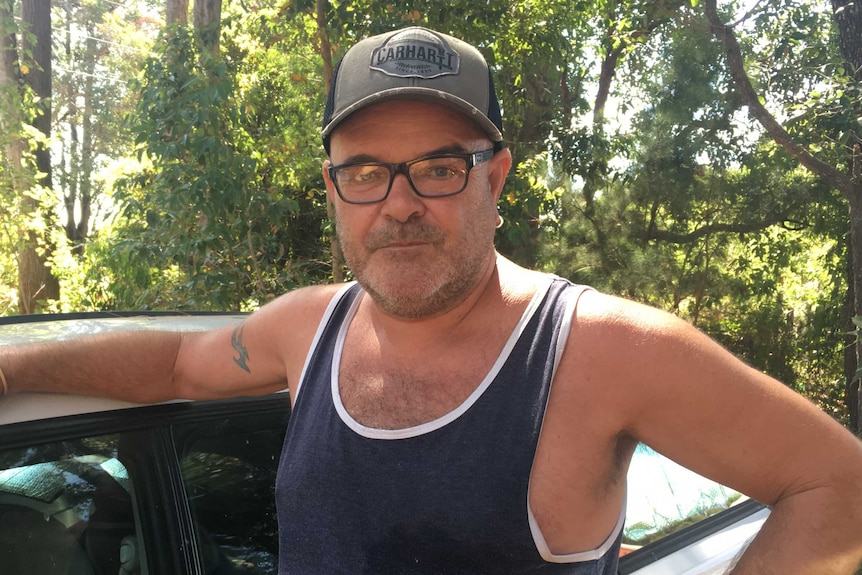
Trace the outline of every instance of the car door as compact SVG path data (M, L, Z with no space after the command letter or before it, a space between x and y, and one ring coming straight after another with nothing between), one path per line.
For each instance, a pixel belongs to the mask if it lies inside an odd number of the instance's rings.
M62 573L66 575L176 575L277 574L278 543L274 488L282 442L290 412L288 394L276 394L266 397L203 402L186 402L31 421L0 427L0 574ZM766 507L685 470L642 445L636 452L629 471L628 520L624 532L625 554L620 561L621 575L708 575L722 572L756 532L769 512Z
M137 574L154 572L144 551L141 513L143 508L136 495L136 484L123 460L124 434L100 430L71 432L53 420L48 431L38 429L36 422L4 430L0 446L0 571L5 575L68 575Z
M0 572L4 575L136 575L277 573L277 529L273 491L280 449L289 413L289 399L285 393L262 398L204 402L187 402L45 419L0 426Z
M201 412L170 424L170 442L175 455L178 492L186 504L183 508L183 519L192 538L196 560L204 575L242 574L247 575L275 575L277 571L278 549L278 533L274 490L280 454L289 415L287 394L261 400L223 405L196 406Z

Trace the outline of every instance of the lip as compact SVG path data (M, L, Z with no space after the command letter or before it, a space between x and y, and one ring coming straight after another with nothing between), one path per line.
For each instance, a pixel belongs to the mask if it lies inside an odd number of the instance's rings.
M420 247L428 245L426 242L414 241L407 241L403 242L395 242L389 243L382 247L385 249L402 249Z

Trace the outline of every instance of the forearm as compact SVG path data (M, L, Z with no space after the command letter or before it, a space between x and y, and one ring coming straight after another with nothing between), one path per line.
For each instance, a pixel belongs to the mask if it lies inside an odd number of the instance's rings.
M731 575L811 575L852 575L858 569L862 555L862 528L862 510L860 506L860 490L848 484L845 489L829 488L813 489L779 501L758 535L752 542L731 571Z
M102 396L140 402L162 401L175 398L174 366L182 337L179 333L169 332L135 331L112 334L104 334L51 343L0 347L0 365L5 375L10 393L25 391L33 391Z

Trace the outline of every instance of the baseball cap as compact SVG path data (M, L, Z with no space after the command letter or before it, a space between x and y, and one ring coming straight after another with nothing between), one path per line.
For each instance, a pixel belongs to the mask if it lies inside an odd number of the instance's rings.
M413 99L444 104L472 119L498 147L502 141L502 116L488 65L481 53L473 46L457 38L421 27L409 27L364 39L352 46L338 63L335 69L324 113L322 136L324 146L329 153L329 138L337 126L352 114L375 103L395 99Z

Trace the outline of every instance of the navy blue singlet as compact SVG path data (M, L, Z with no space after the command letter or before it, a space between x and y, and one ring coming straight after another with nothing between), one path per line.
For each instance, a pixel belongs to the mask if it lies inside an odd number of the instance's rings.
M575 303L583 288L558 278L549 279L547 291L542 290L533 299L487 377L461 406L439 419L414 427L395 430L369 429L351 418L340 401L337 376L345 334L363 292L357 284L349 284L333 299L319 327L305 365L281 457L276 489L280 538L279 574L305 575L363 574L374 575L539 574L616 575L623 515L604 545L593 551L555 557L550 553L528 507L529 479L555 366L569 329Z

